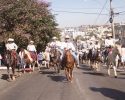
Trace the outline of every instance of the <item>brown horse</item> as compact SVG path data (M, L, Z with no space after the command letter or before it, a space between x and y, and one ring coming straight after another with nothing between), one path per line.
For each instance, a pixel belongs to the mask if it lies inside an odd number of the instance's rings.
M74 58L73 57L70 52L70 50L66 50L62 61L63 63L64 68L66 77L67 79L67 81L72 82L73 80L72 81L73 75L73 70L75 62Z
M102 57L100 53L100 50L97 50L97 53L96 51L92 57L92 52L94 51L90 50L88 56L89 61L90 59L90 64L89 64L91 68L96 69L96 71L100 71L100 63L103 62ZM92 65L95 64L94 66Z
M26 67L25 69L26 65L29 65L30 71L28 72L32 73L34 70L35 65L36 61L34 61L34 59L30 57L31 55L29 54L31 53L26 50L23 51L24 57L24 66L23 73L27 72L26 71ZM26 54L26 52L27 52L27 53Z
M16 55L16 53L13 49L12 51L7 50L4 55L4 58L5 64L7 67L8 77L8 81L13 81L11 80L15 81L15 70L17 66L18 68L18 76L21 76L19 67L18 60L16 59L18 59ZM12 74L13 72L12 76L12 80L11 78L9 68L11 67L12 69Z
M54 67L55 70L55 74L60 74L60 56L61 56L60 52L56 49L52 48L50 52L51 52L51 55Z

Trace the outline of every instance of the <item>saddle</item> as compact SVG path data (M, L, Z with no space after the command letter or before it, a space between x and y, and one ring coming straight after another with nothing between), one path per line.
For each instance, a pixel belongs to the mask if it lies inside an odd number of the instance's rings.
M33 60L34 57L32 53L30 53L30 56Z

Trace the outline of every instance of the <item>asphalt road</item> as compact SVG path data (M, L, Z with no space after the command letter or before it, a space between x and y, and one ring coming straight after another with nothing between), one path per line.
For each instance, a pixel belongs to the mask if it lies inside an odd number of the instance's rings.
M36 70L34 73L30 74L28 73L24 74L23 73L21 77L16 78L16 81L12 82L9 82L5 79L7 79L7 74L6 70L0 70L0 78L1 76L0 83L0 100L125 100L125 75L118 75L118 76L117 80L112 73L110 77L106 75L106 68L104 67L102 67L101 72L96 72L90 69L89 67L81 65L81 67L80 69L74 68L74 70L73 83L71 83L67 82L65 78L64 71L63 72L62 70L60 75L54 75L54 70L52 69L50 70L44 69L43 68L39 74ZM112 72L114 71L112 70L111 70Z

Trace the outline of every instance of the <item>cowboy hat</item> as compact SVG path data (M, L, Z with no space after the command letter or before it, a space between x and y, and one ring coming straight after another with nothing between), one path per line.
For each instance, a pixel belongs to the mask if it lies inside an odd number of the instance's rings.
M52 39L57 39L57 37L53 37Z
M107 37L112 36L112 34L107 34Z
M9 37L8 41L14 41L14 39L10 38Z
M35 42L31 40L30 43L34 43Z
M65 37L65 39L68 38L66 39L70 38L67 34Z

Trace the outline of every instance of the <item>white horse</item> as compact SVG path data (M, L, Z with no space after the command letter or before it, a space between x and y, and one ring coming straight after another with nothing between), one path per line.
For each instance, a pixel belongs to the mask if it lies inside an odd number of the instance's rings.
M121 45L117 45L111 50L113 51L109 52L107 61L108 73L109 77L110 75L110 65L112 64L114 70L115 78L117 78L117 72L116 71L117 67L116 69L118 62L118 60L121 54Z

